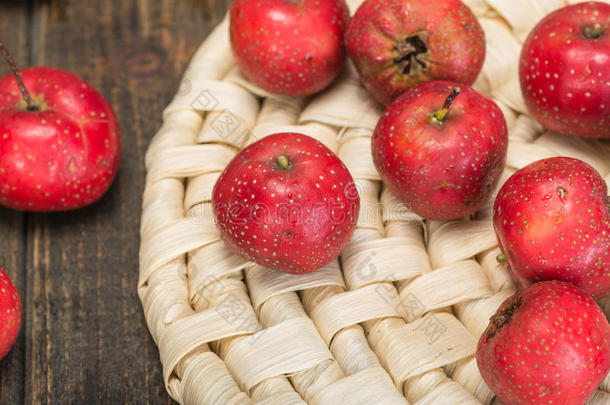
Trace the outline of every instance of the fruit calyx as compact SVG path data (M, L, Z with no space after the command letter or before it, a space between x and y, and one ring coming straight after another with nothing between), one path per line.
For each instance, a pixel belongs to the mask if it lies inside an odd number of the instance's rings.
M291 160L285 155L279 155L277 158L276 162L278 167L282 170L287 170L291 169L293 164Z
M516 311L520 308L521 304L521 298L520 294L515 294L510 300L506 306L503 310L495 314L490 320L490 325L486 332L486 337L490 338L494 337L498 330L508 323L509 323L512 317Z
M36 103L27 90L24 84L22 79L21 74L12 56L8 50L1 41L0 44L0 51L8 64L9 65L16 80L26 106L27 111L33 112L40 111L40 107L38 103Z
M593 25L589 26L585 26L583 29L583 34L586 38L591 39L596 39L600 37L601 37L603 31L600 23L596 23Z
M428 52L428 48L425 41L426 32L422 32L420 33L402 38L394 42L394 56L393 61L396 66L398 71L405 75L417 74L417 70L425 70L427 67L426 61L420 59L420 57Z
M456 97L460 94L461 90L460 87L455 87L446 99L442 107L435 113L430 116L430 121L434 124L441 125L444 121L452 104Z

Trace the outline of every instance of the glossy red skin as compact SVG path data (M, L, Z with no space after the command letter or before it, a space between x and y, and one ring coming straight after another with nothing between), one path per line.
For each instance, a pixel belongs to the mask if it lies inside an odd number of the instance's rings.
M542 125L554 131L576 136L598 138L610 138L610 32L608 26L610 19L610 5L599 2L586 2L565 7L550 14L537 24L528 37L522 49L520 61L520 82L526 104L529 111ZM599 39L589 39L582 35L583 27L599 23L604 27L602 35Z
M366 0L359 8L350 22L345 38L349 56L359 73L364 85L380 102L387 105L395 98L409 89L421 83L433 80L445 80L461 82L470 85L475 81L482 67L485 56L485 37L481 26L471 10L459 0L430 1L426 0ZM428 32L427 46L430 52L422 60L428 61L426 69L407 76L393 61L396 56L394 45L395 41L421 32Z
M490 324L479 340L476 358L482 377L498 398L508 405L545 405L550 404L581 405L590 397L607 375L610 368L610 327L603 313L592 298L571 284L557 281L548 281L535 284L505 301L491 319ZM511 317L504 311L515 302L521 303ZM508 322L498 329L494 325L504 316L510 317Z
M537 161L523 168L510 177L500 190L494 205L494 226L501 249L507 255L509 268L512 275L520 284L526 286L534 282L546 280L560 280L573 283L596 298L602 298L610 294L610 214L607 202L607 188L605 182L596 170L583 161L564 157L557 157Z
M434 220L448 220L465 217L477 211L490 197L498 182L506 159L508 140L507 126L503 114L494 102L468 86L446 81L432 81L405 92L386 109L375 130L372 139L373 160L383 180L392 193L420 216ZM452 90L459 85L461 92L454 101L443 124L432 124L429 116L436 113Z
M235 0L231 9L230 35L233 52L241 71L248 79L269 92L297 96L310 95L325 89L337 76L345 64L346 52L343 37L350 17L349 10L344 0Z
M280 133L265 137L242 150L229 164L215 185L212 200L216 222L222 238L228 246L241 255L261 265L289 273L308 273L316 270L338 257L351 238L357 222L360 203L352 177L345 166L337 156L321 143L308 136L296 133ZM277 157L283 154L292 161L292 168L283 171L277 164Z
M13 283L4 271L0 268L0 359L4 358L14 344L20 329L21 323L21 303L19 294Z
M8 75L0 80L0 204L17 210L32 211L61 211L79 208L95 202L106 192L117 172L120 154L120 130L115 114L106 99L86 82L70 72L47 67L32 67L21 71L25 85L34 99L43 102L42 110L37 112L27 111L13 75Z

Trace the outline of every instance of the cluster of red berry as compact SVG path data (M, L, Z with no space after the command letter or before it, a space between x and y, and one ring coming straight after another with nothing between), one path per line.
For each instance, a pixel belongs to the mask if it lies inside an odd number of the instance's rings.
M450 220L473 215L491 198L503 172L508 148L507 124L498 105L471 87L482 68L486 52L484 32L470 9L459 0L365 0L351 19L344 0L236 0L232 6L230 33L235 58L244 76L268 92L305 97L328 87L339 74L348 55L369 92L387 107L372 136L372 159L386 187L412 211L429 220ZM524 288L502 305L480 340L477 355L480 372L494 393L507 404L583 404L610 370L610 325L594 300L610 295L610 218L606 184L598 172L586 163L566 156L537 161L516 172L501 188L494 205L494 225L503 254L498 259L507 262L512 276ZM215 187L212 200L217 224L224 241L237 252L262 265L291 273L313 272L336 258L351 239L357 222L359 206L353 179L338 157L320 143L302 134L285 133L267 136L242 150L223 172ZM569 135L594 138L610 138L610 4L589 1L559 9L539 22L524 43L519 64L522 91L529 113L550 130Z
M351 19L345 0L235 0L231 10L231 42L236 60L244 76L268 92L294 96L308 96L327 88L341 72L348 55L369 92L387 107L372 136L372 156L379 174L392 193L416 213L429 220L450 220L473 215L490 199L499 182L507 157L508 131L501 109L490 99L470 87L480 73L485 57L485 32L470 9L459 0L365 0ZM560 157L535 162L514 174L501 188L494 205L494 226L512 276L525 288L503 303L478 343L477 359L482 376L498 397L508 404L583 404L610 370L610 326L594 300L610 295L610 219L606 183L590 165L575 159ZM323 144L304 134L283 133L268 136L243 149L222 173L214 189L212 201L219 232L228 246L256 263L290 273L312 272L335 260L353 237L361 205L353 178L339 158ZM119 127L109 103L85 81L63 70L39 67L18 71L4 46L0 46L14 73L0 80L0 205L28 211L60 211L92 204L105 193L117 172L120 150ZM610 5L597 1L568 6L549 15L533 29L523 47L520 62L521 87L529 113L550 130L581 137L610 138ZM10 349L20 328L20 302L15 287L0 270L0 359Z

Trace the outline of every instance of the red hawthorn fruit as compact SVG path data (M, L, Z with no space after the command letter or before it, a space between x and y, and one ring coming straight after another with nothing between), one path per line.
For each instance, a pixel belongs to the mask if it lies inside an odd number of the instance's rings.
M568 157L556 157L537 161L521 169L508 179L499 191L494 207L494 226L500 247L506 256L510 273L523 286L546 280L560 280L573 283L597 299L610 295L610 213L608 205L607 188L605 182L597 171L585 162Z
M372 136L372 150L374 163L386 185L395 196L419 215L432 220L448 220L465 217L474 213L489 199L498 182L503 170L507 152L508 136L506 121L499 107L491 100L468 86L446 81L432 81L420 85L404 93L389 106L381 118Z
M18 291L10 279L4 271L0 268L0 359L4 358L13 345L18 335L21 324L21 303Z
M599 2L584 2L562 8L548 15L535 26L523 46L520 59L520 77L521 87L528 110L542 125L554 131L583 137L602 138L610 138L610 32L609 28L610 14L610 4Z
M345 38L349 56L359 73L365 87L381 102L387 105L395 98L407 90L423 82L434 80L446 80L460 82L470 85L475 81L483 65L485 54L485 37L481 26L471 10L461 0L366 0L358 9L348 27Z
M233 52L240 70L248 79L269 92L296 96L311 95L327 87L337 76L344 66L346 55L344 40L344 33L350 18L348 7L344 0L235 0L230 11L230 35Z
M289 273L308 273L318 269L336 258L350 240L355 229L359 211L359 198L351 175L339 158L325 146L311 137L297 133L279 133L265 137L250 145L237 154L221 175L214 187L212 201L215 218L221 237L228 246L241 255L261 265Z
M61 211L79 208L95 202L107 191L117 172L120 155L120 129L112 108L103 96L86 82L70 72L48 67L31 67L21 71L24 87L17 83L18 72L12 59L8 57L15 74L0 79L0 204L13 209L28 211ZM8 54L0 43L0 51Z
M479 369L484 380L498 398L508 405L546 405L550 404L581 405L590 397L607 375L610 368L610 326L604 314L592 298L571 284L558 281L548 281L535 284L507 299L491 319L489 325L479 340L476 357Z

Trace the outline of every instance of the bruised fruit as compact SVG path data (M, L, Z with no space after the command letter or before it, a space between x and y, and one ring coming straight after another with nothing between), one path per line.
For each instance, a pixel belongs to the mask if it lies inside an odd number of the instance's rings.
M475 81L482 67L485 56L485 39L483 30L471 10L461 0L366 0L357 10L346 32L346 43L349 55L359 73L365 87L381 102L387 105L395 98L407 90L421 83L432 80L450 80L470 85Z
M603 313L593 299L578 288L568 283L557 281L548 281L535 284L507 299L491 319L489 325L479 340L476 357L479 369L484 380L498 398L508 405L546 405L550 404L581 405L590 397L607 375L610 368L610 327Z

